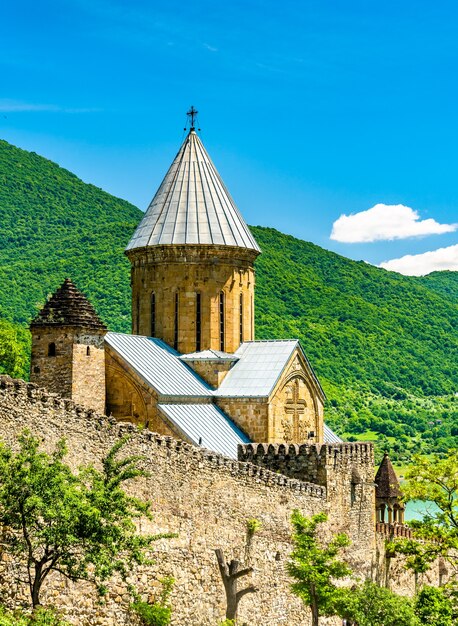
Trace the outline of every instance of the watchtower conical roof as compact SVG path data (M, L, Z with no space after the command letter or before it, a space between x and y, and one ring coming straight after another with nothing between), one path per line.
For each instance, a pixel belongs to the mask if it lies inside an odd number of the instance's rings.
M384 500L393 499L397 499L401 497L401 493L400 484L388 454L386 452L375 477L376 489L376 498Z
M191 128L166 175L127 247L126 252L140 248L159 245L212 245L233 246L252 250L260 254L260 249L224 184L195 130Z
M46 326L64 326L81 327L96 330L107 330L106 326L102 322L95 311L92 305L83 293L79 291L71 280L68 277L59 288L50 298L35 318L31 322L31 327Z

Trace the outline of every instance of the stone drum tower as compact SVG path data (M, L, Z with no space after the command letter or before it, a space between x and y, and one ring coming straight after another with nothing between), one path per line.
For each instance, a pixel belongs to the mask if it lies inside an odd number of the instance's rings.
M194 124L196 112L192 107L189 113L190 129L180 149L129 244L125 252L131 263L132 307L132 330L133 334L160 338L181 353L192 353L209 349L232 353L244 342L254 340L254 262L260 250L198 136Z
M30 380L35 383L65 398L69 398L80 404L101 414L105 412L105 368L104 337L107 331L89 301L75 286L70 279L66 279L59 289L55 292L31 323L32 347Z

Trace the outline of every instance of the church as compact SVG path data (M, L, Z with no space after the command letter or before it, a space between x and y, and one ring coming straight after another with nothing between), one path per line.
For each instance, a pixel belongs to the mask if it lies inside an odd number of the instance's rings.
M255 341L255 261L261 251L208 154L195 128L195 110L191 107L189 131L146 212L125 250L131 266L132 310L132 334L110 333L87 299L68 278L56 291L31 323L32 342L31 381L100 414L105 414L234 458L239 445L253 442L274 443L337 443L341 441L324 423L324 392L298 339Z

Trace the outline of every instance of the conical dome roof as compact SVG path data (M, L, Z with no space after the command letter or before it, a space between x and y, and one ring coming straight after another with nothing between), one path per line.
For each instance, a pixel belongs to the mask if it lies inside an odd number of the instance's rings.
M390 458L386 452L377 472L375 479L376 487L376 498L385 500L390 499L396 499L401 497L400 485L392 464Z
M127 251L148 246L165 245L224 245L250 249L259 253L260 249L230 195L197 134L192 128L186 138L126 249Z
M31 327L44 326L67 326L80 327L92 329L106 330L106 327L100 319L88 299L76 287L71 280L67 278L57 291L54 293L31 323Z

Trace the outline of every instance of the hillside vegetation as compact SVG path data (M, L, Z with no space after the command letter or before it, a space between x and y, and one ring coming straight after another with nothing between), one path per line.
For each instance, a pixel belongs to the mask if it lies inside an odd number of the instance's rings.
M299 337L328 395L327 420L336 430L350 438L376 439L401 462L407 461L413 449L444 451L458 440L458 403L455 394L458 390L458 274L454 272L437 272L422 278L406 277L348 259L272 229L254 226L253 231L263 251L257 263L256 324L258 338ZM68 275L86 293L110 329L128 332L130 327L129 264L122 252L143 213L137 208L79 180L76 176L44 158L0 141L0 370L26 376L29 338L24 328L48 296Z

